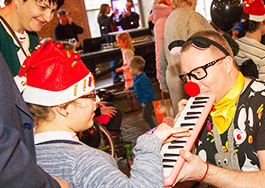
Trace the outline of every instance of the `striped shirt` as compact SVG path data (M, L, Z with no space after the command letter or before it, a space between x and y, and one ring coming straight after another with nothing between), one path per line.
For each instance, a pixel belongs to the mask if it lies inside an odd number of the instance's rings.
M64 140L60 140L53 143L51 139L46 141L44 139L36 144L37 164L39 165L47 172L51 175L64 179L74 188L79 187L77 188L89 187L93 188L97 187L113 187L117 188L122 187L122 188L129 187L141 188L150 187L164 187L164 183L162 163L162 159L160 154L161 142L155 135L143 135L138 137L136 146L134 147L135 158L131 167L130 178L129 178L119 170L115 160L111 156L104 152L90 147L80 142L72 140L69 136Z
M262 44L256 40L246 37L244 37L237 40L236 41L239 45L240 50L239 51L239 52L236 57L235 55L236 62L240 65L242 65L243 62L249 59L252 59L255 63L259 72L259 78L263 80L265 80L265 45Z

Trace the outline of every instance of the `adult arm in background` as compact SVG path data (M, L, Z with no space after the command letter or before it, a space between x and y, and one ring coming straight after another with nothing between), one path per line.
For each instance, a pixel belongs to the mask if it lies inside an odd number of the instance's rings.
M164 47L164 38L161 43L161 47L160 62L160 81L161 87L163 92L167 92L168 94L168 89L166 81L166 72L168 64L168 63L165 56Z
M29 187L40 188L38 187L53 188L58 188L60 187L58 183L38 166L35 161L35 150L33 138L33 120L21 95L19 92L7 65L0 53L0 104L2 108L0 108L0 179L0 187Z
M75 33L80 34L84 33L83 32L83 28L75 23L75 22L72 21L70 25L71 25L71 27Z

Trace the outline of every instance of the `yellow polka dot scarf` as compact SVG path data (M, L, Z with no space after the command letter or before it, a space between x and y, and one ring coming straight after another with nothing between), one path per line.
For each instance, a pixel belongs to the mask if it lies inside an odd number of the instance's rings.
M238 73L238 78L236 83L232 89L232 90L227 93L223 99L213 106L212 110L210 114L212 116L213 122L216 127L219 134L223 134L229 127L235 113L236 107L236 103L238 98L240 94L243 89L244 83L244 78L241 72Z

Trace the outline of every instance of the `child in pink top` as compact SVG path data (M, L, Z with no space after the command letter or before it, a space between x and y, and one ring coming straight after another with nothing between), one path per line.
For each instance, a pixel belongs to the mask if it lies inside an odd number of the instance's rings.
M118 44L121 49L123 61L123 66L119 68L116 69L116 72L122 72L123 70L123 73L125 81L125 88L127 89L133 86L133 79L131 73L130 73L128 64L130 59L133 57L134 57L134 48L132 44L132 40L129 33L128 32L125 32L121 33L116 36L116 40ZM128 109L128 113L130 111L138 110L137 105L135 100L133 96L132 98L131 92L128 92L131 102L131 108Z

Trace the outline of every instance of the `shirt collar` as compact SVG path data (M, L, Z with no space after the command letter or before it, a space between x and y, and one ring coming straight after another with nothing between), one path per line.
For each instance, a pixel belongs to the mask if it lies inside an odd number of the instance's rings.
M40 143L49 141L54 140L69 140L73 141L80 142L77 136L76 137L76 133L67 131L50 131L48 132L38 133L34 135L34 138L35 144L39 144Z

